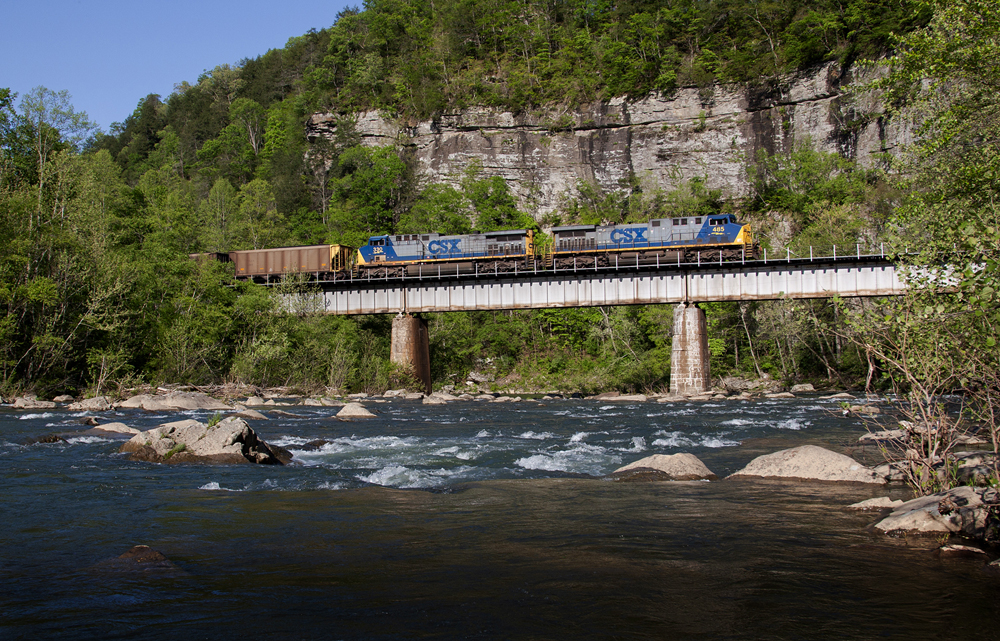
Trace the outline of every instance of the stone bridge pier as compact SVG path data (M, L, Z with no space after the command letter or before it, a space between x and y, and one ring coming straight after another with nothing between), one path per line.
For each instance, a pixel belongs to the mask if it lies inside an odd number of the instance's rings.
M408 368L423 385L425 390L428 394L432 391L430 365L428 333L427 321L407 314L400 314L392 320L390 358L391 362Z
M708 392L711 386L710 367L710 357L705 312L694 304L681 303L674 309L671 362L670 393L680 395L694 395Z

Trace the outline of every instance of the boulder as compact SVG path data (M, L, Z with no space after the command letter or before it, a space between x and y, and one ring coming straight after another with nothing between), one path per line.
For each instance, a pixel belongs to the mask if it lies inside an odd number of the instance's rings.
M827 481L884 484L886 480L871 469L844 455L836 453L815 445L802 446L757 457L745 467L730 476L730 478L749 477L769 477Z
M444 399L434 395L422 398L422 405L446 405L447 401Z
M988 484L996 464L994 453L986 451L954 452L951 456L953 461L958 467L953 471L959 483L972 486L984 486Z
M420 400L424 398L424 393L414 392L412 393L408 393L403 396L404 400Z
M770 393L764 394L765 398L772 399L795 399L795 394L788 392L780 392L776 393Z
M720 387L732 393L748 392L769 393L777 392L781 388L781 383L769 378L766 374L764 379L746 379L738 377L724 377L718 381Z
M322 407L323 403L320 400L311 398L306 398L301 403L303 406Z
M870 405L853 405L849 407L849 412L855 414L873 415L877 415L881 413L881 411L878 407Z
M866 510L876 510L893 509L903 504L903 500L893 500L887 497L877 497L849 505L847 509Z
M291 456L287 451L267 444L257 436L256 432L242 419L231 417L210 426L194 420L176 421L135 435L121 447L120 451L131 455L130 459L162 463L245 463L278 464L287 463Z
M897 507L887 517L875 524L876 529L883 532L936 533L959 533L974 537L981 537L985 529L987 513L980 493L968 486L960 486L944 492L916 498Z
M12 405L14 409L52 409L56 407L56 403L51 401L40 401L33 397L17 397L14 401Z
M247 398L244 404L247 406L261 406L265 405L266 401L262 398L258 396L251 396Z
M809 383L802 384L797 384L792 386L789 391L794 394L797 393L808 393L816 391L813 385Z
M304 418L303 415L293 413L282 410L270 410L271 415L279 416L295 418Z
M59 403L71 403L75 400L73 396L69 395L60 395L53 398L52 401Z
M822 397L820 396L821 400L840 399L854 399L854 396L845 392L841 392L843 393L839 393Z
M613 479L623 481L650 480L671 480L676 481L699 480L714 480L718 477L713 473L695 456L689 453L679 453L671 455L652 455L617 469L609 475Z
M874 444L893 442L902 442L908 439L908 435L906 431L902 430L884 430L877 432L872 432L862 435L858 440L859 443L876 443Z
M677 395L668 395L658 398L657 401L658 403L662 403L681 402L686 400L685 397Z
M148 572L153 571L159 573L182 573L182 571L164 555L160 552L145 545L136 545L118 557L101 562L94 566L94 570L117 572Z
M341 419L350 418L368 418L376 416L360 403L353 402L347 404L337 413L336 417Z
M149 411L202 410L213 411L224 410L232 410L232 407L218 400L199 392L171 392L164 395L152 395L144 394L132 397L121 403L118 407L125 408L137 408Z
M325 407L343 407L344 403L327 397L323 397L325 398L320 399L321 404Z
M649 399L646 395L638 394L634 394L630 395L619 395L605 399L600 400L605 400L619 402L645 402Z
M969 447L977 447L990 445L990 443L987 439L974 434L960 434L954 437L954 444L958 446Z
M106 396L98 396L73 403L68 406L68 409L75 411L105 411L113 409L112 404Z
M234 417L241 418L247 420L270 420L267 416L256 410L250 409L246 409L241 411L234 415Z
M606 392L600 394L594 395L588 398L595 400L617 400L621 396L620 392Z
M405 396L407 393L405 389L398 389L394 390L388 390L382 394L384 398L392 398Z
M939 548L940 555L954 556L977 557L988 555L984 550L975 547L957 544L947 544Z
M140 430L130 427L123 423L117 422L103 424L94 426L94 430L122 434L130 434L134 435L140 433Z
M453 401L458 400L458 397L452 394L445 392L434 392L429 396L432 398L436 398L445 401Z
M894 461L879 465L874 468L875 473L884 478L889 482L906 482L908 478L908 463L905 461Z

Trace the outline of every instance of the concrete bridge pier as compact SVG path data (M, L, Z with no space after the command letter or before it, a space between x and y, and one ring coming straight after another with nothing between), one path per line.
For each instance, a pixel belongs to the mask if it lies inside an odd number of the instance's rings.
M711 386L710 369L710 357L705 312L694 304L681 303L674 309L671 363L670 390L671 394L686 395L702 394L709 391Z
M428 330L426 320L401 313L392 320L390 362L409 368L424 387L425 392L429 394L432 390L431 383Z

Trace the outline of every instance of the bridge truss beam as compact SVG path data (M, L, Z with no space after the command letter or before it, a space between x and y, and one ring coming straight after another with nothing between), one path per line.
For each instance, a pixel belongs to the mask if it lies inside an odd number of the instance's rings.
M698 269L637 269L630 271L598 272L585 271L533 274L370 281L337 282L323 285L322 311L340 315L491 310L766 300L770 299L892 296L901 294L906 288L893 263L878 259L833 262L822 264L808 262L705 267Z

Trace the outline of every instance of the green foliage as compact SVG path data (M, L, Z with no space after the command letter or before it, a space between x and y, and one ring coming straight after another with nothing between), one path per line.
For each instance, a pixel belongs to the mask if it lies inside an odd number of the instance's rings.
M870 185L875 179L873 172L868 172L838 154L814 150L811 141L807 139L796 144L795 149L788 155L770 155L762 154L750 168L750 176L753 189L752 204L757 210L785 212L793 216L801 229L810 225L818 211L825 206L858 204L865 200Z
M64 93L38 88L21 98L0 88L0 387L115 389L141 381L226 381L372 391L405 384L405 375L388 363L389 318L331 318L309 309L287 310L264 287L234 282L225 265L188 258L188 254L329 241L358 246L372 234L435 231L446 233L538 227L501 178L486 175L476 163L444 184L424 184L414 172L408 147L362 147L352 114L374 107L404 123L472 105L523 112L545 104L578 105L590 101L698 85L706 98L715 82L752 81L820 62L880 54L890 47L890 33L908 33L931 16L923 4L817 1L624 3L593 2L370 0L361 10L345 9L331 28L307 33L260 57L214 68L164 98L150 94L107 135L97 135ZM759 159L752 202L726 203L699 178L663 191L632 175L610 192L583 183L549 222L617 223L741 210L762 222L772 215L794 217L793 237L773 240L784 244L852 243L880 232L895 193L912 192L897 222L924 235L984 256L985 269L966 272L957 296L986 326L994 322L996 226L986 205L993 187L994 86L990 81L966 86L949 117L927 122L928 140L947 140L925 154L927 167L943 161L961 178L888 193L883 183L841 159L800 147L789 156ZM435 381L459 380L473 370L487 368L498 379L566 388L647 390L665 386L669 375L671 307L651 307L433 315L430 324ZM765 304L708 306L715 373L771 372L784 377L827 374L865 361L839 348L831 337L841 322L828 305ZM974 52L946 39L907 42L912 53L946 47L959 69L979 54L990 60L993 38L984 36ZM556 136L575 127L572 116L543 123ZM991 144L983 146L953 123L973 122ZM971 208L975 213L957 227L934 223ZM976 329L979 345L995 345L995 334ZM305 123L318 110L331 115L313 121L306 140ZM892 94L898 99L924 95L910 89ZM289 287L309 300L310 291L293 282Z
M928 18L915 2L899 2L887 7L867 0L845 2L783 0L761 3L727 1L702 3L685 0L668 5L595 3L579 0L557 3L515 0L428 2L368 1L363 11L345 11L328 31L329 43L325 58L307 72L305 83L318 106L341 111L381 108L425 118L449 106L488 105L518 111L554 101L578 103L601 98L644 95L650 91L670 92L679 86L706 86L716 81L747 81L830 60L848 61L860 55L878 55L888 48L891 33L905 32Z
M445 234L464 234L472 231L471 221L474 215L473 205L464 194L450 185L429 185L422 191L410 209L400 220L399 231L403 233L418 233L433 230Z
M180 443L171 448L169 451L164 454L164 460L168 460L173 457L173 456L186 450L186 444Z
M887 301L855 320L861 344L890 366L894 388L909 401L904 409L918 426L934 426L937 437L922 445L910 472L910 481L921 493L948 486L949 480L936 472L936 465L956 443L954 439L966 429L960 420L971 417L986 427L996 452L1000 434L1000 360L996 346L1000 316L996 293L1000 287L1000 230L995 203L1000 192L1000 120L1000 77L994 64L1000 52L1000 2L959 0L944 3L936 0L925 3L934 15L927 27L902 37L898 54L888 60L888 73L871 85L885 93L887 110L915 122L917 138L898 163L898 187L907 196L893 214L891 232L896 241L917 249L919 254L902 257L912 264L908 294L900 300ZM957 421L939 405L939 395L959 388L966 391L966 400Z

